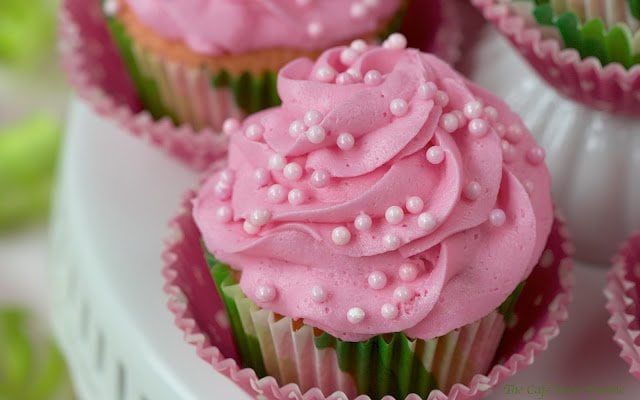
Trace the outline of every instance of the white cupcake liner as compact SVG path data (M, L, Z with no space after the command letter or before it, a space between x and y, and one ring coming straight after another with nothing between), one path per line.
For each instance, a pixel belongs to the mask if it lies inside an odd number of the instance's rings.
M183 331L186 340L196 347L196 353L218 372L224 375L256 399L350 400L344 392L324 393L316 387L303 392L297 384L279 385L276 379L270 376L259 378L253 370L239 367L237 355L224 306L209 275L200 241L200 235L191 215L191 200L196 193L190 192L185 195L180 214L170 223L172 234L163 257L165 264L163 271L166 281L165 290L169 295L168 308L174 313L177 326ZM455 383L447 394L435 389L428 396L429 400L455 399L460 400L479 399L521 369L533 363L535 356L546 349L551 339L559 334L559 323L567 319L567 306L571 299L570 290L573 284L571 272L574 265L570 256L574 249L568 240L568 232L562 221L557 219L549 241L549 246L528 281L516 307L516 322L506 330L496 356L497 362L486 375L476 374L467 385ZM408 395L405 400L419 400L419 395ZM354 400L370 400L370 396L360 395ZM392 396L385 396L383 400L394 400Z
M599 110L615 113L619 113L637 117L640 116L640 65L636 65L629 70L617 63L612 63L603 67L598 59L591 57L582 60L576 49L564 48L558 39L545 37L540 27L513 11L509 4L499 0L470 0L481 11L485 18L497 28L527 60L532 67L551 85L565 96Z
M612 261L613 265L607 276L607 284L604 292L607 299L606 309L611 313L608 323L614 333L613 339L621 348L620 357L629 364L629 371L635 378L640 379L640 322L638 318L639 314L640 282L640 231L629 238Z
M71 0L64 0L61 7L59 29L61 57L69 81L79 96L88 102L101 115L112 120L125 132L138 137L195 169L202 170L225 154L228 140L226 136L209 129L196 131L186 124L177 128L168 117L156 121L147 111L142 110L133 86L113 44L102 14L99 1Z

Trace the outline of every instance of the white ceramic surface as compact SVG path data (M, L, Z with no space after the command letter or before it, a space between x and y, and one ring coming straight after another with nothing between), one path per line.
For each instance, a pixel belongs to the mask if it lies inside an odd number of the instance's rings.
M547 161L553 177L553 190L555 201L567 218L577 250L577 258L596 263L606 263L615 252L619 243L633 230L640 228L640 119L612 115L594 110L563 98L558 92L543 81L492 27L486 25L481 32L476 44L465 56L465 65L473 66L465 71L471 79L503 98L518 113L547 152Z
M167 298L162 289L161 264L162 238L167 233L166 222L175 213L182 191L196 182L196 175L136 138L118 131L113 124L93 114L89 107L76 101L71 109L52 235L53 320L57 336L70 363L75 384L81 398L87 400L247 400L247 396L198 358L193 347L184 341L165 306ZM570 320L561 326L561 333L531 367L525 369L487 398L491 400L523 400L539 398L533 391L547 389L544 399L626 400L640 397L640 384L626 372L626 365L617 355L619 350L611 338L602 292L605 269L577 265L575 302L570 306ZM559 395L554 391L559 387L586 390L589 386L621 388L622 394L580 397ZM520 394L506 392L521 387Z

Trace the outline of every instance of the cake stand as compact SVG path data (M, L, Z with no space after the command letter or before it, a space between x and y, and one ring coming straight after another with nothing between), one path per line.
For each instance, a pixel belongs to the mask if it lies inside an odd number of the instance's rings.
M87 400L248 400L248 396L197 356L194 347L188 344L173 323L172 315L167 308L161 272L163 240L168 231L167 222L175 213L183 192L197 183L198 175L138 138L120 131L116 125L95 114L87 104L74 99L70 109L51 235L52 266L51 270L53 319L54 331L68 361L79 398ZM589 384L599 387L620 387L624 393L586 398L601 400L623 400L640 397L640 384L626 372L627 365L617 356L619 350L612 340L602 293L605 281L605 269L579 265L576 271L577 278L575 300L570 309L570 320L561 327L561 335L552 341L549 349L540 355L535 363L510 380L487 398L521 400L535 398L531 391L554 390L555 386L585 388ZM555 397L547 392L545 399L573 399L566 396ZM522 388L520 394L507 392L518 387Z

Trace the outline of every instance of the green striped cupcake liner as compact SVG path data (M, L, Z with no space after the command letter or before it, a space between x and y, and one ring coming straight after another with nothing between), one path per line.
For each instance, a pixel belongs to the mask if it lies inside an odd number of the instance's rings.
M565 0L524 0L532 4L532 13L539 25L552 28L557 31L565 46L577 50L582 58L595 57L604 65L612 63L619 63L628 69L640 63L640 0L591 0L578 2Z
M128 70L142 104L156 120L165 117L171 118L176 125L187 123L197 130L209 127L220 133L224 121L229 118L242 118L249 114L281 104L277 91L277 71L265 70L258 74L247 72L234 74L224 69L213 71L205 67L192 67L157 55L134 41L128 34L124 26L117 18L105 14L107 25ZM378 33L379 38L385 38L400 28L407 9L406 1L384 29Z
M413 392L425 399L431 391L437 389L447 392L455 383L468 383L474 375L484 373L489 368L524 284L520 285L498 309L478 321L453 331L443 336L426 341L409 338L402 333L380 335L363 342L350 342L344 341L287 317L283 317L257 306L243 294L232 270L227 266L217 261L211 254L207 254L207 261L213 279L226 309L240 358L243 367L252 368L259 377L272 376L282 385L295 382L303 392L312 388L320 388L325 395L340 391L351 398L364 393L374 399L389 395L402 399Z

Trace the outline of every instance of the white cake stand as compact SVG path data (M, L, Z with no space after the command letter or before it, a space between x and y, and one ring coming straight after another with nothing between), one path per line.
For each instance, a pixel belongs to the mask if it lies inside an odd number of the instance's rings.
M197 175L137 138L119 131L114 124L94 114L90 107L77 100L72 103L60 174L60 181L52 232L52 297L54 330L68 360L79 398L88 400L247 400L248 396L198 358L194 347L186 343L172 321L172 315L165 306L167 297L162 290L161 258L167 222L175 213L183 191L196 183ZM605 269L580 266L577 270L577 288L569 322L562 325L561 334L532 366L521 372L506 384L522 386L522 394L506 394L506 386L498 387L488 399L522 400L535 398L526 392L546 387L551 391L558 385L565 387L612 386L622 387L623 395L584 397L596 400L625 400L640 397L640 384L628 374L608 327L603 294ZM575 399L567 396L555 396L551 392L544 399Z

